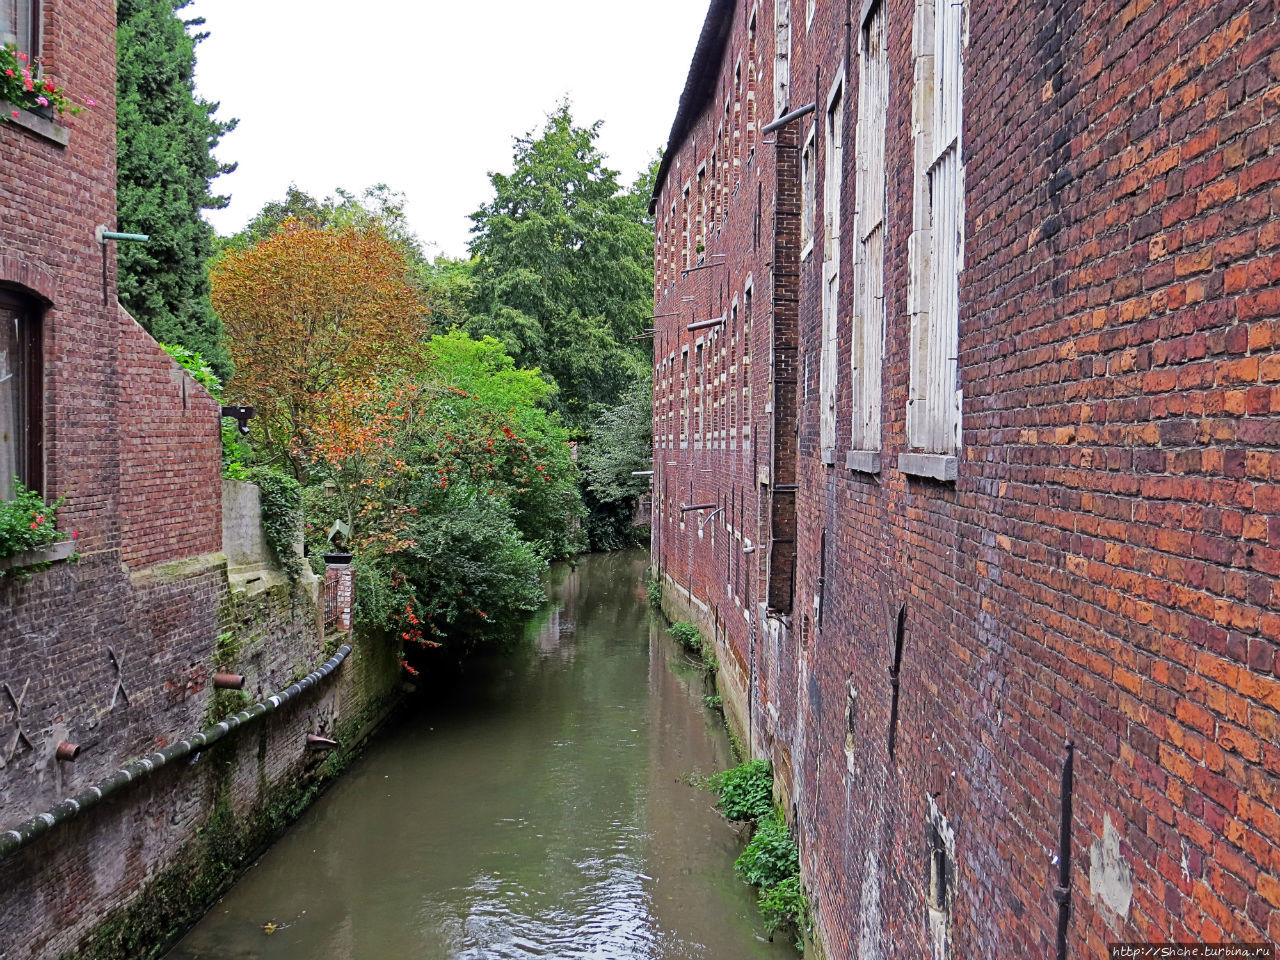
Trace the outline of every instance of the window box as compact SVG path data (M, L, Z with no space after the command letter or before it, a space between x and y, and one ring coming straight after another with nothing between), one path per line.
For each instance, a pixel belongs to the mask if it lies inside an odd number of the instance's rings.
M5 118L5 122L24 129L61 147L66 147L69 142L69 130L55 122L51 117L47 118L23 109L15 107L6 101L0 100L0 110ZM12 116L16 109L17 116Z
M76 544L74 540L68 539L37 549L20 552L8 557L0 558L0 571L13 570L66 560L74 554Z

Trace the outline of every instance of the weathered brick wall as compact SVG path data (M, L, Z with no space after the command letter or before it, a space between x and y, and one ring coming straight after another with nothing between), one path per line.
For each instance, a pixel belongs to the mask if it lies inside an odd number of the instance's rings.
M222 548L220 404L172 361L164 350L121 308L120 365L125 374L126 390L120 402L122 560L132 566L144 567L178 559L217 552Z
M1106 943L1124 940L1280 940L1280 764L1275 495L1277 256L1280 30L1274 5L1262 2L999 5L970 0L965 61L966 267L961 279L959 368L964 395L959 479L947 484L900 473L909 377L908 246L913 214L913 2L885 0L889 55L882 469L877 475L822 464L819 445L820 252L799 263L797 571L794 614L785 622L725 617L731 647L755 652L755 689L726 700L752 705L738 722L773 759L802 843L804 872L831 957L937 956L927 907L929 831L948 849L947 948L954 957L1054 956L1060 789L1068 739L1076 746L1068 956L1106 957ZM819 3L812 30L792 9L792 107L825 97L842 65L846 73L843 238L853 238L857 42L846 43L844 9ZM785 302L778 263L754 253L751 176L771 178L815 119L795 120L797 141L767 137L706 254L728 253L715 279L733 290L754 274L759 318ZM756 542L769 531L770 492L743 453L697 450L654 449L679 502L710 502L741 479L758 521L743 533ZM722 119L751 8L771 25L774 4L736 5L715 91L680 144L656 205L659 226ZM692 536L694 513L683 529L667 515L655 561L711 611L731 608L721 557ZM842 244L836 450L850 447L851 243ZM655 313L705 302L704 273L678 273ZM753 370L767 374L758 397L778 397L778 341L753 338ZM753 414L765 461L787 450L761 402ZM772 31L761 47L763 117L770 118ZM897 692L892 681L899 613L905 609ZM685 320L667 320L665 355L678 341ZM821 249L823 183L818 180L816 224Z
M217 403L176 366L116 302L114 246L108 246L106 285L95 227L115 224L115 5L109 0L43 0L43 51L48 70L79 101L92 97L98 104L63 122L69 133L65 147L11 122L0 125L0 281L43 302L45 494L62 500L58 527L75 534L79 560L0 578L0 830L44 810L138 758L194 733L219 714L281 689L326 659L315 583L256 592L232 590L222 549L219 419ZM85 956L141 957L216 893L247 854L305 805L319 776L340 766L304 751L307 731L336 732L349 746L382 712L399 677L393 650L364 645L324 687L190 764L181 763L44 835L0 865L0 959L54 957L73 948L109 917ZM245 695L213 694L210 676L219 666L246 675ZM58 761L53 754L62 740L83 748L74 762Z

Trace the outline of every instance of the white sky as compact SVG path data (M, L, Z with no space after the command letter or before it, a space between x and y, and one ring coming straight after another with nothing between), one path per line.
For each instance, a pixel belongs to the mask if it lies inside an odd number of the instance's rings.
M537 127L562 96L569 95L577 123L604 120L599 143L627 186L666 140L708 4L706 0L461 0L366 0L357 4L322 0L196 0L179 15L205 17L211 36L197 48L197 84L199 95L222 104L217 116L241 121L218 147L219 160L239 162L237 172L215 179L214 191L232 196L229 208L208 213L216 230L224 235L242 227L267 201L280 199L290 181L320 198L340 186L358 192L379 181L406 194L408 219L430 253L465 254L470 214L491 196L488 171L511 169L511 138Z

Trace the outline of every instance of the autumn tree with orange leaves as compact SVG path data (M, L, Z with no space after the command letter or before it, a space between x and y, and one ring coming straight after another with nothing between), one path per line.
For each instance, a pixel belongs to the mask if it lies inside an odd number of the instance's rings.
M275 454L286 456L299 479L309 459L305 440L331 395L349 383L412 369L419 364L429 319L402 252L375 223L323 229L288 220L277 233L246 249L229 251L211 272L212 301L227 331L235 373L227 391L239 402L256 407L255 431Z
M351 385L328 399L324 414L308 432L309 474L329 481L323 492L308 495L308 540L317 552L334 520L344 521L350 532L347 544L355 553L362 622L388 629L403 641L425 642L439 636L464 645L497 635L544 599L539 577L546 560L570 555L583 549L578 477L567 430L546 406L553 388L533 371L519 370L495 339L476 341L457 331L432 338L424 348L425 369L416 377L371 379Z

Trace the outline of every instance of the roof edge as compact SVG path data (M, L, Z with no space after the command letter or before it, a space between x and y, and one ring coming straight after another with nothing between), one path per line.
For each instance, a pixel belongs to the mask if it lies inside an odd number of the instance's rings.
M706 19L702 28L676 114L656 177L649 208L651 215L656 210L657 200L664 184L676 151L683 142L698 114L712 91L730 32L736 0L711 0Z

